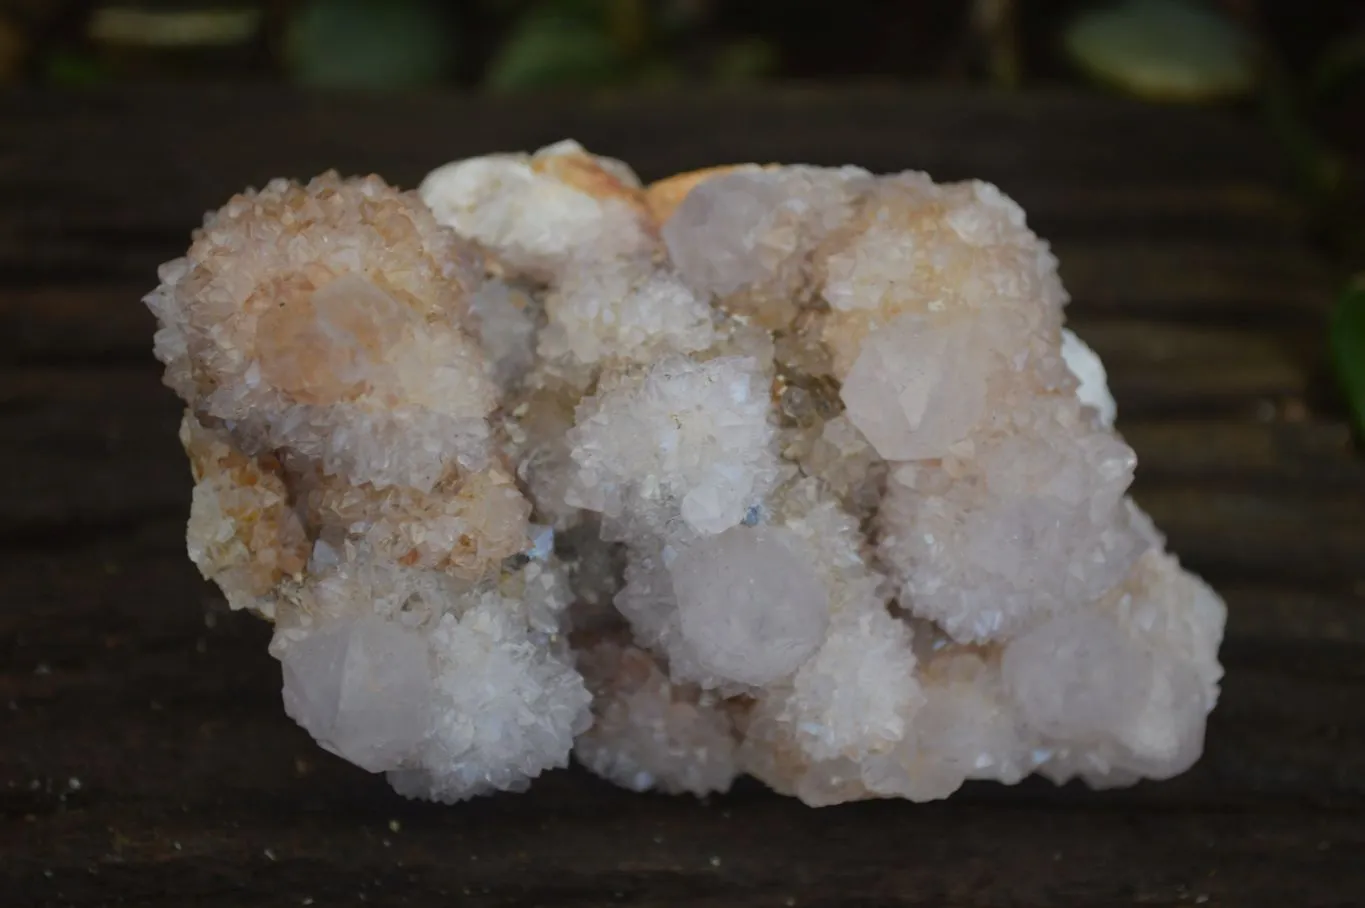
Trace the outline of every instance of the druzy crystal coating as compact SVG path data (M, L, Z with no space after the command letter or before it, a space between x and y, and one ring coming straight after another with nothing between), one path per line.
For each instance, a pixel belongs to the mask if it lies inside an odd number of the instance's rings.
M1033 772L1103 786L1173 776L1196 761L1219 684L1224 603L1164 550L1162 536L1127 496L1137 458L1112 428L1114 409L1099 359L1062 325L1066 297L1051 254L1014 202L986 182L937 184L920 172L877 176L855 167L726 165L642 185L628 166L566 141L531 154L495 154L437 168L416 192L399 192L377 177L274 181L207 216L186 256L164 265L147 303L160 321L154 344L169 386L188 404L181 435L195 474L188 553L233 605L272 621L286 711L323 746L412 796L451 802L494 790L516 790L571 759L626 788L710 794L745 773L815 806L868 797L943 798L971 778L1013 783Z

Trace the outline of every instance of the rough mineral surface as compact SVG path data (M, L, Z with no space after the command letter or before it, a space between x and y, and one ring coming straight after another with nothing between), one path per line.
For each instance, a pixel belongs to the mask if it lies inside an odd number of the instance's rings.
M586 768L628 788L709 794L746 772L815 806L866 797L944 798L969 778L1015 782L1031 773L1110 786L1179 774L1200 756L1205 720L1218 695L1224 603L1169 555L1153 525L1126 496L1136 457L1111 427L1115 412L1099 359L1062 325L1066 300L1054 259L1015 203L984 182L937 185L920 172L877 177L857 168L722 166L643 187L627 166L564 142L531 155L493 155L440 167L412 194L373 178L274 182L208 215L186 257L167 264L147 302L160 321L155 347L170 386L188 403L182 434L195 477L188 552L232 604L273 621L286 711L327 749L390 780L402 794L445 801L519 787L575 755Z

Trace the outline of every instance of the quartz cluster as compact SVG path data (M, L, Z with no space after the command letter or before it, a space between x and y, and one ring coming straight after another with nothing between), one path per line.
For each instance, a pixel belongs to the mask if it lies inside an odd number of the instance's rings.
M815 806L868 797L944 798L969 778L1015 782L1032 772L1102 786L1177 775L1196 761L1218 691L1224 604L1206 584L1182 570L1147 517L1126 496L1136 457L1111 427L1115 412L1098 358L1062 326L1066 298L1053 257L1014 202L986 182L937 184L920 172L876 176L854 167L731 165L643 185L626 165L565 141L531 154L495 154L441 166L411 193L374 178L271 182L207 216L186 256L164 265L147 303L161 324L154 343L169 385L187 404L181 435L196 477L187 539L191 558L236 607L273 621L285 710L325 748L388 779L401 794L450 802L496 790L515 790L573 756L591 771L627 788L710 794L745 773Z

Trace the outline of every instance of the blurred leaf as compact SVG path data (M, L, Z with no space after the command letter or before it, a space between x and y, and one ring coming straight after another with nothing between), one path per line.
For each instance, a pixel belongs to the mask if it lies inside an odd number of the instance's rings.
M1256 46L1251 36L1230 20L1205 7L1180 0L1131 0L1085 13L1074 20L1065 33L1065 46L1074 60L1094 78L1144 98L1160 101L1203 101L1242 95L1253 89L1256 79Z
M507 92L542 89L598 86L620 81L627 72L626 60L601 21L593 22L581 3L553 3L537 7L519 21L493 59L485 76L486 85L492 90Z
M712 78L717 82L731 84L757 81L772 74L777 69L778 55L776 49L766 40L759 38L750 38L737 41L720 48L712 64Z
M316 87L372 89L408 88L437 82L455 57L448 23L434 4L420 0L313 0L300 10L286 30L285 55L289 71L299 83Z
M137 48L180 48L227 47L246 44L254 39L262 26L263 12L260 8L194 8L142 9L134 7L102 6L93 11L87 24L86 33L91 41L100 45Z
M107 81L109 75L106 68L97 60L89 56L69 51L55 51L43 63L43 70L46 81L54 85L64 87L84 87L98 84Z
M1333 315L1330 330L1330 337L1334 364L1358 430L1365 434L1365 274L1355 279L1340 299Z

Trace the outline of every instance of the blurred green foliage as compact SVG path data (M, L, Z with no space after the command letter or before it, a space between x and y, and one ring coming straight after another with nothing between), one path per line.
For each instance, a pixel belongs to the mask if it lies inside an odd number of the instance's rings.
M727 83L754 81L775 74L779 57L772 43L759 35L716 41L709 50L707 64L698 71L689 72L682 59L706 22L703 4L692 2L651 3L646 0L542 0L519 11L484 73L483 84L492 91L503 92L582 88L606 86L674 84L692 77Z
M139 78L181 79L192 73L221 78L258 77L265 69L299 84L315 87L401 90L456 82L506 92L697 81L742 82L776 76L780 54L775 42L764 33L717 31L717 0L236 0L4 0L0 8L0 82L31 77L64 85L82 85L107 79ZM255 12L262 26L247 32L234 33L230 11ZM229 44L241 45L236 55L221 52ZM198 59L210 55L223 63L219 66Z
M1072 21L1065 34L1066 47L1075 61L1095 78L1141 97L1159 101L1204 101L1244 95L1255 86L1257 49L1255 39L1235 21L1213 8L1186 0L1128 0L1122 3L1088 9Z
M437 83L446 76L455 57L458 41L441 6L429 0L309 0L288 20L285 31L284 62L289 75L300 84L327 88L396 89L417 87Z
M552 0L534 5L517 18L484 74L484 84L491 90L502 92L525 90L592 87L623 82L628 79L634 60L633 48L613 34L613 17L622 4L595 2L591 0Z
M146 57L171 34L197 35L203 52L234 40L245 46L217 75L230 78L268 72L308 85L401 89L439 84L479 85L498 92L684 82L746 82L782 76L882 75L987 80L1005 89L1059 76L1058 64L1068 57L1084 74L1114 88L1161 100L1204 100L1244 92L1253 86L1265 38L1278 42L1277 28L1251 28L1257 10L1284 12L1277 0L747 0L360 0L0 0L0 79L47 77L67 83L132 75L182 78L188 54L162 55L153 67L130 62L138 42L128 23L141 14ZM1315 64L1313 80L1321 89L1344 82L1365 65L1364 6L1354 22ZM210 34L206 21L229 10L255 10L262 25L251 33ZM124 25L116 42L94 25L120 15ZM1326 0L1320 8L1349 8L1353 0ZM1324 24L1325 37L1337 39L1339 30Z

